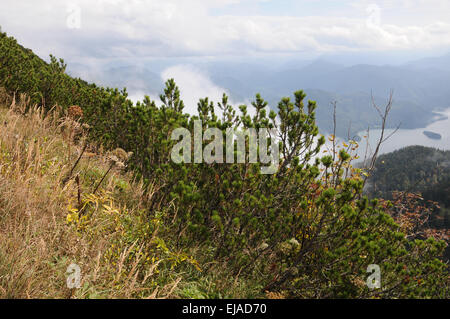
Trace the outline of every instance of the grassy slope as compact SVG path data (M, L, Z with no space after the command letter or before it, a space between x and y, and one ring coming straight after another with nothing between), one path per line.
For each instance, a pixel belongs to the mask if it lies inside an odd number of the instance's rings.
M0 107L0 243L0 298L47 298L87 297L171 296L175 287L176 279L166 278L167 285L159 286L156 280L157 261L151 260L143 264L144 255L135 254L141 247L120 243L115 251L114 245L122 234L124 223L119 216L127 211L127 217L139 228L139 208L143 202L141 198L143 192L141 186L131 183L130 178L116 170L110 172L102 185L101 192L95 198L100 207L90 209L89 218L82 223L68 223L67 217L70 207L76 204L78 188L73 178L64 185L63 181L80 151L80 146L72 142L70 163L68 157L69 152L68 141L61 133L57 122L53 121L51 116L44 117L41 111L35 108L24 116L7 109L4 105ZM105 155L88 153L83 158L75 171L80 174L82 182L81 189L87 190L109 167ZM66 285L66 269L71 262L76 262L82 269L82 288L72 292ZM104 204L112 209L106 210ZM87 193L82 198L89 197Z
M26 102L17 102L8 108L12 98L5 99L0 90L0 243L0 298L206 298L281 297L270 293L266 296L259 293L261 288L255 283L239 280L227 272L223 265L212 263L206 265L199 260L211 260L203 253L191 247L189 253L170 246L173 231L156 218L149 221L142 208L151 206L152 196L158 188L157 183L151 184L148 193L144 192L142 184L133 182L132 177L115 166L107 175L96 194L91 194L110 166L109 155L91 145L82 157L68 182L67 177L85 144L82 131L76 142L69 133L76 124L68 118L59 119L51 113L44 115L41 109L31 107L27 114L21 114ZM81 267L81 288L72 290L66 287L67 268L73 262ZM78 189L81 193L82 206L78 206ZM81 184L79 189L74 179L78 175ZM76 211L85 206L83 217ZM202 267L209 267L207 272L202 271Z

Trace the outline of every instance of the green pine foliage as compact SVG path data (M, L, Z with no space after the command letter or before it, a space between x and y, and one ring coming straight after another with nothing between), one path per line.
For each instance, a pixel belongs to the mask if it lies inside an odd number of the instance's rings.
M226 269L228 278L254 283L253 292L248 297L261 296L265 291L278 292L287 297L310 298L357 298L448 297L447 266L439 260L445 247L444 243L433 239L410 241L376 200L370 201L362 195L364 184L359 171L351 167L352 156L343 149L333 156L319 157L324 141L316 124L316 102L306 100L303 91L295 92L293 98L283 98L278 105L278 111L267 114L264 108L268 103L258 94L251 106L257 111L252 117L244 104L237 111L229 104L226 94L217 106L224 112L220 117L214 112L214 103L207 98L198 102L199 117L183 113L184 104L174 80L167 81L159 106L148 97L134 105L127 97L126 90L103 88L66 75L64 61L51 57L50 63L45 62L2 32L0 36L0 85L10 93L27 93L34 102L49 108L59 105L65 109L72 105L79 105L83 110L83 119L90 127L90 139L110 149L119 147L132 154L127 167L148 185L152 185L152 203L144 212L149 222L157 216L167 225L163 230L166 242L195 256L201 270L190 271L191 279L199 281L214 276L217 266ZM278 172L272 175L261 175L260 164L194 164L175 164L170 159L170 152L175 142L169 139L173 130L181 126L193 131L195 119L202 119L203 131L210 127L242 129L246 128L275 127L280 135L281 162ZM366 267L371 264L378 264L382 271L382 289L371 290L365 285Z

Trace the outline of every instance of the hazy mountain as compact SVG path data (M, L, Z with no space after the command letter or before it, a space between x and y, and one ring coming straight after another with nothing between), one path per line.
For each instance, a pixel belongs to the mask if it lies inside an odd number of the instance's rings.
M322 59L318 59L300 69L302 74L306 75L310 74L309 75L313 74L316 76L321 76L334 72L338 71L344 68L344 66L339 64L332 63Z
M316 101L318 106L316 112L317 122L319 127L323 133L332 132L333 128L333 107L332 102L336 101L337 126L336 131L338 136L347 137L349 133L351 138L355 136L357 132L364 130L369 126L376 129L380 123L380 119L378 113L372 105L372 96L368 93L362 92L350 94L342 94L332 93L328 91L313 89L304 89L307 95L307 99ZM415 128L425 126L431 123L435 114L425 109L417 103L405 100L395 99L393 108L388 119L388 127L395 127L399 124L402 129ZM377 105L381 107L385 106L388 100L387 96L378 95L374 96L374 100ZM272 97L269 101L270 105L275 106L278 102L279 98Z
M441 107L447 107L450 96L448 86L443 83L450 83L450 72L446 71L437 71L428 69L422 70L415 70L402 67L386 66L356 65L350 67L320 75L312 75L308 86L335 92L347 93L361 92L387 95L390 89L393 89L396 98L410 100L420 104L429 109L433 109Z
M160 75L152 72L146 68L133 66L123 66L125 67L113 68L109 69L105 71L106 79L106 85L113 87L121 87L125 86L131 90L139 90L150 93L158 93L162 91L163 87L163 82ZM122 84L126 83L126 85Z
M233 101L247 101L259 93L268 101L271 107L275 108L282 97L291 96L294 91L301 89L306 91L308 99L316 100L318 104L317 117L320 129L325 132L331 130L331 102L337 101L338 134L346 138L350 124L352 134L359 130L366 129L368 125L375 127L379 122L378 116L371 104L371 95L375 96L375 101L381 106L385 105L391 88L394 92L394 106L390 116L389 126L393 127L402 122L402 128L413 128L426 127L435 117L434 111L450 107L450 91L447 86L450 81L450 54L439 57L422 59L398 66L359 64L348 66L321 58L313 61L299 60L273 64L238 60L190 61L190 65L206 76L216 85L229 92ZM160 75L151 71L155 65L149 64L147 68L121 64L116 67L109 65L102 70L92 70L81 65L71 65L71 70L75 69L74 75L80 74L89 80L105 85L119 88L126 87L131 91L152 94L160 93L163 88L163 81Z
M94 82L103 86L122 88L126 87L130 91L135 91L144 92L147 94L152 94L159 93L163 90L164 84L160 75L151 71L144 67L132 66L126 66L114 67L102 69L103 68L93 69L80 64L71 64L68 73L73 76L80 77L89 81Z
M392 192L397 191L403 191L413 193L420 193L423 198L438 203L439 207L434 210L428 222L433 228L442 229L450 229L450 151L444 151L434 148L419 146L409 146L386 154L382 154L376 161L375 168L366 187L366 191L369 196L388 199L392 199ZM447 247L445 255L446 259L450 260L450 247Z
M430 69L445 70L450 71L450 53L447 54L439 57L435 57L425 58L413 61L406 64L407 67L418 69Z

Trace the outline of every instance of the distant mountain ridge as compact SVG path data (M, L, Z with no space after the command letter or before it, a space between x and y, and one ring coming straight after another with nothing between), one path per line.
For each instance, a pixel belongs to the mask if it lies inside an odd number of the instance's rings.
M419 69L432 69L445 70L450 71L450 52L442 56L425 58L413 61L406 64L405 66L412 68Z
M303 89L308 94L307 98L318 101L317 120L323 133L330 132L331 126L330 103L337 100L338 116L338 124L337 133L342 137L347 137L350 122L352 135L368 126L375 127L379 123L376 112L371 106L371 94L382 107L392 89L394 93L394 106L390 117L389 128L402 123L402 128L422 128L431 123L437 115L432 112L450 107L450 91L448 85L450 81L450 53L444 56L417 60L400 66L359 64L346 66L323 59L318 59L306 64L288 64L289 68L274 68L260 64L224 61L207 62L194 64L200 70L210 77L213 83L227 90L234 101L251 100L257 92L269 102L270 107L275 108L281 97L288 96L295 90ZM117 67L110 66L97 75L96 81L112 87L126 87L131 91L144 92L155 95L160 94L164 84L161 76L147 68L130 65ZM74 69L81 68L75 65Z

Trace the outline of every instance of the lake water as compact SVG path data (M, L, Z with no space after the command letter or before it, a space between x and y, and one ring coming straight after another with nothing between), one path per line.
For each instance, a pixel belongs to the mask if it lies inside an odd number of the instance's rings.
M450 150L450 107L444 111L436 112L439 118L445 118L443 119L437 120L426 127L415 129L400 129L380 146L380 150L378 155L391 152L412 145L418 145L437 148L441 150ZM369 151L367 155L370 159L371 152L373 152L380 137L381 130L377 129L371 129L369 136ZM364 159L366 152L367 142L364 136L368 133L364 131L357 134L362 139L359 143L359 147L356 152L360 157L360 161ZM330 135L326 135L326 144L322 147L322 151L316 156L320 157L329 154L332 149L332 143L329 139ZM424 134L423 131L428 131L440 134L441 136L440 140L431 139ZM336 140L337 145L342 145L345 140L338 138ZM385 130L385 137L392 133L394 129ZM323 151L328 149L328 154ZM355 150L350 154L355 155ZM314 159L310 161L313 163Z
M411 145L418 145L437 148L443 150L450 150L450 107L444 111L440 112L435 112L442 116L446 116L446 119L436 121L424 128L412 129L400 129L386 141L382 145L380 149L380 154L390 152ZM369 140L371 147L374 148L380 135L381 131L375 129L370 131ZM422 132L429 131L440 134L442 138L439 140L429 138ZM365 149L365 140L363 139L360 143L361 149ZM391 129L385 131L385 136L387 136L394 131ZM366 135L366 132L361 132L357 134L362 138Z

